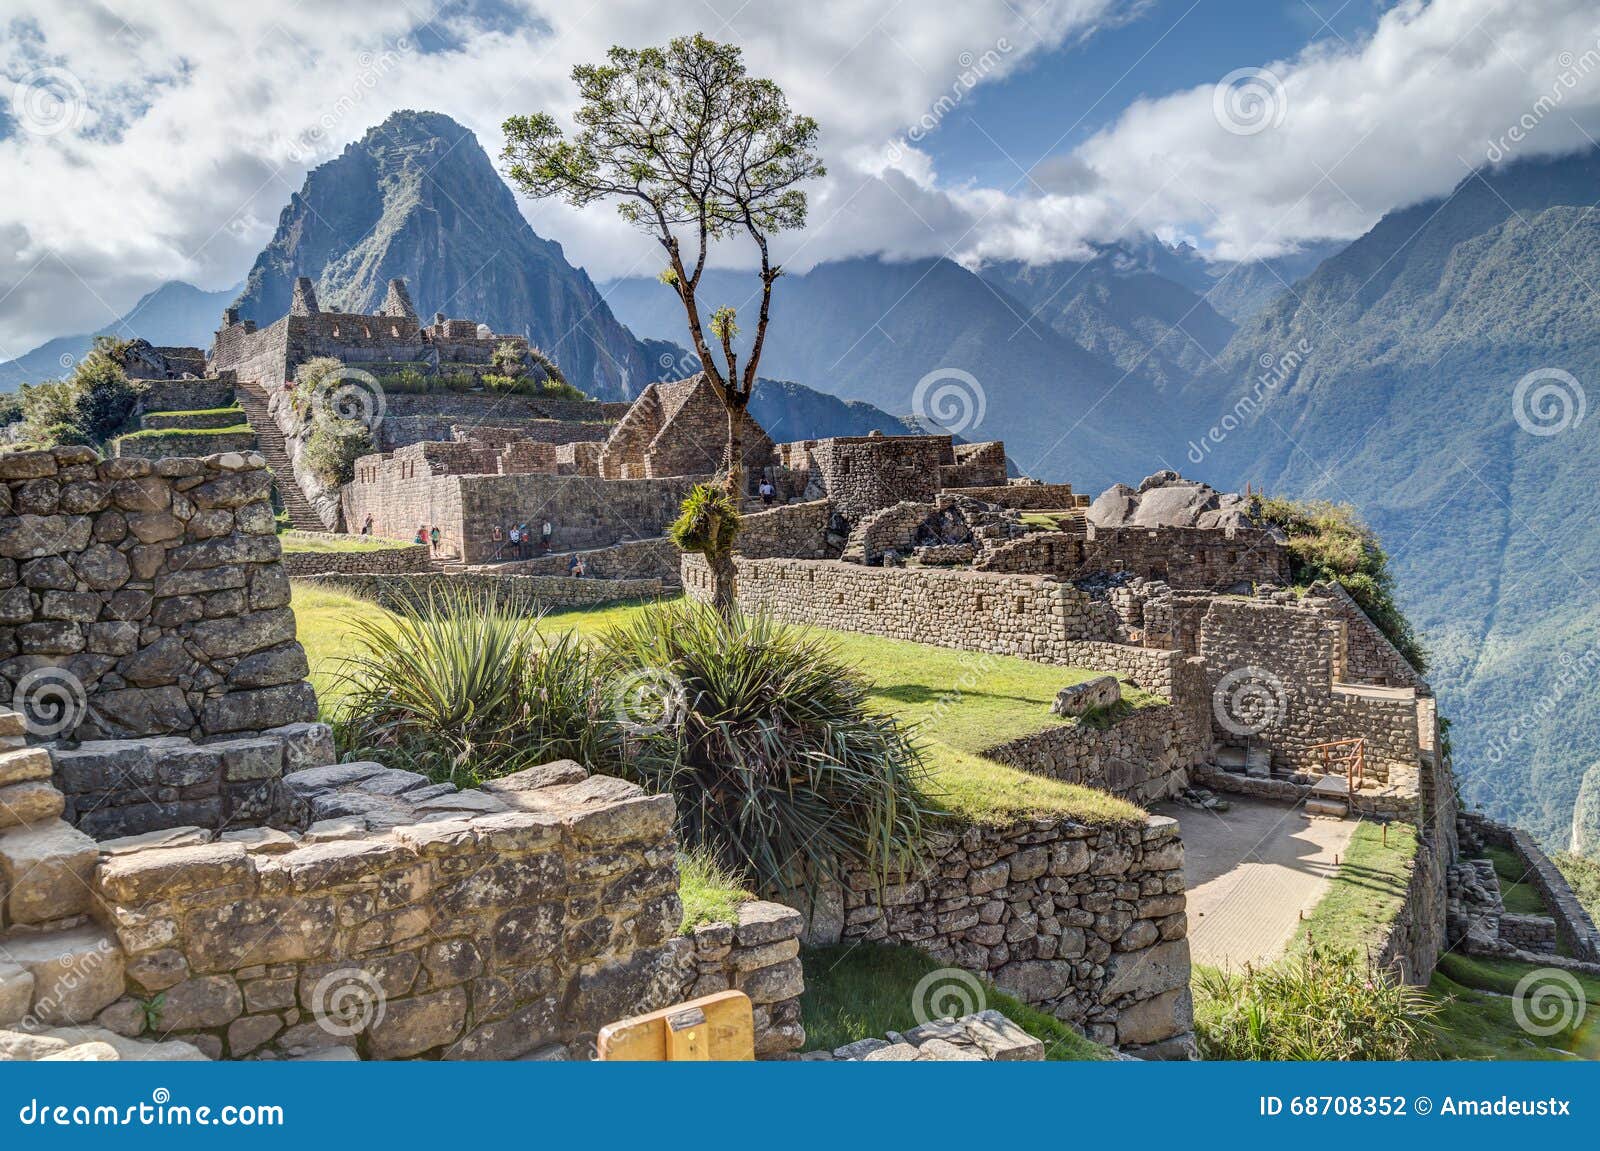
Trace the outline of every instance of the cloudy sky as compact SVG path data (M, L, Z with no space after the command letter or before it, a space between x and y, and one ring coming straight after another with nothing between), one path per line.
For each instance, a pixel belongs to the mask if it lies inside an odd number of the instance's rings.
M751 70L778 79L796 107L820 120L830 176L813 191L812 226L782 253L795 267L860 253L1044 260L1081 253L1086 242L1142 231L1192 242L1219 259L1274 254L1311 240L1355 237L1391 208L1446 192L1476 165L1591 146L1600 135L1600 8L1591 0L939 0L866 3L861 0L480 0L219 4L212 0L0 0L0 361L56 335L95 329L120 315L144 292L172 278L215 290L241 280L303 175L399 107L443 111L471 127L493 155L505 115L542 109L569 116L572 64L599 59L612 42L640 45L695 31L743 45ZM527 218L597 278L654 270L652 248L608 210L528 202Z

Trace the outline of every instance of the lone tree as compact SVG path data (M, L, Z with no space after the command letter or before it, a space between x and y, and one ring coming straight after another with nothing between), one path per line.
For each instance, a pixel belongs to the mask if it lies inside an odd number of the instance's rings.
M772 286L782 269L770 260L769 236L805 225L807 199L799 184L826 172L813 148L819 128L813 119L792 113L782 90L772 81L748 76L740 48L698 36L674 38L665 48L611 48L606 64L580 65L571 73L581 95L577 133L568 139L547 113L512 117L504 121L506 173L522 191L536 197L560 196L575 207L614 197L622 216L653 236L664 247L669 264L659 277L680 298L700 366L727 412L726 485L735 502L742 497L742 422L755 382L770 312ZM733 344L739 331L735 306L717 306L706 323L697 293L711 242L743 233L759 252L761 299L754 339L742 370Z

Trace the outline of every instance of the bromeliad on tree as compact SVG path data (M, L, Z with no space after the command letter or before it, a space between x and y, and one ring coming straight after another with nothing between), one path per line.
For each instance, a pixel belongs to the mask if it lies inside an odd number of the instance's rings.
M605 64L583 65L572 70L583 103L576 114L578 131L568 139L547 113L510 117L504 124L506 173L523 192L536 197L560 196L575 207L614 197L621 215L653 236L665 249L668 265L659 278L675 292L684 307L689 334L705 375L727 411L726 485L735 502L742 497L742 428L770 318L772 286L782 269L770 259L769 236L805 225L807 199L799 184L826 173L813 149L819 129L814 119L794 114L776 83L747 75L740 48L697 35L673 39L665 48L611 48ZM706 323L696 296L712 242L744 234L759 254L760 306L753 340L742 368L735 347L738 328L734 306L717 307Z
M713 605L726 618L734 612L736 604L736 575L732 557L734 544L741 525L738 504L726 489L706 484L697 484L685 499L678 518L668 528L669 536L681 551L704 555L712 575Z

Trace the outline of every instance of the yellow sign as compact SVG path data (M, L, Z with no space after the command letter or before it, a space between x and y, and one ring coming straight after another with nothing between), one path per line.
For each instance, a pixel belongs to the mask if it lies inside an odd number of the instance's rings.
M597 1047L601 1061L748 1061L754 1059L753 1014L749 998L741 992L729 990L607 1025L599 1033Z

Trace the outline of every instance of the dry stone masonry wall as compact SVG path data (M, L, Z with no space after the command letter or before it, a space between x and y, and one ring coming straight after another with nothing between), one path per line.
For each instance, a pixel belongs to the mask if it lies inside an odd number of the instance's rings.
M153 735L208 737L249 732L315 719L315 702L289 604L290 592L268 499L271 478L260 455L231 453L199 459L98 459L91 449L73 447L0 456L8 512L0 526L0 674L8 699L65 673L87 706L70 711L78 722L52 733L85 739Z

